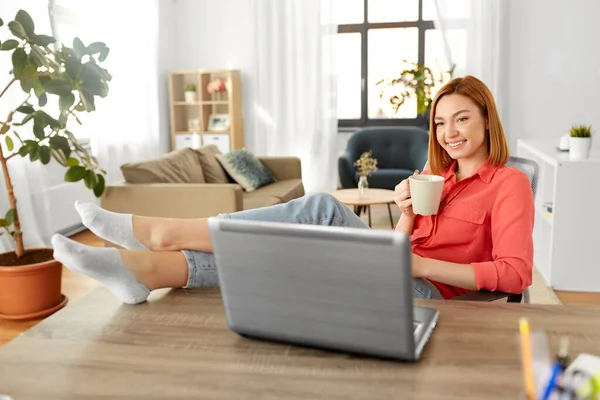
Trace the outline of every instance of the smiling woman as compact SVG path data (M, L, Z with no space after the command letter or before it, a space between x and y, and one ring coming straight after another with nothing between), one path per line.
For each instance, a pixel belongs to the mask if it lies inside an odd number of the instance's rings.
M492 94L483 82L472 76L454 79L441 88L432 104L429 156L430 170L423 173L443 176L445 181L438 215L426 216L414 215L409 184L404 181L396 187L396 201L403 212L396 229L410 234L413 245L413 276L429 280L446 299L475 290L503 291L510 293L521 293L531 284L532 276L533 250L532 236L534 215L533 196L528 178L516 168L505 167L509 157L508 145Z

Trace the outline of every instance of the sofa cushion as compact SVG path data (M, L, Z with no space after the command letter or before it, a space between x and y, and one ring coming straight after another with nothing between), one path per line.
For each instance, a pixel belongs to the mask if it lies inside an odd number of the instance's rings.
M207 145L195 150L198 156L203 172L206 183L230 183L225 171L215 156L221 153L216 145Z
M289 179L275 182L257 189L255 192L258 196L266 196L277 197L284 203L297 198L304 196L304 187L301 179Z
M245 190L250 192L269 184L275 181L273 174L264 166L256 156L246 149L238 149L225 154L216 154L217 159L229 176Z
M282 203L280 199L276 197L261 195L257 195L256 191L251 192L243 192L243 209L246 210L255 209L263 207L266 207Z
M121 166L121 170L127 183L205 183L202 167L195 152L189 148L185 148L180 150L174 151L153 159L132 163L128 163Z

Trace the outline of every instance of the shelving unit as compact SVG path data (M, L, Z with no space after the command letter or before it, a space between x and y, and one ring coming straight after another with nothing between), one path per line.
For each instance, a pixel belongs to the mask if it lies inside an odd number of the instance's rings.
M172 149L179 149L185 147L197 148L209 144L214 144L224 153L244 147L244 135L242 113L241 76L239 70L183 70L170 72L169 81L170 119ZM217 79L222 80L226 84L227 91L212 94L207 91L207 87L210 82ZM190 83L195 85L197 89L195 101L185 102L184 90L185 86ZM228 120L227 126L221 129L213 129L211 123L211 116ZM198 121L195 127L194 120Z
M518 156L535 160L540 168L535 208L534 243L534 261L548 285L557 290L595 292L600 292L600 152L592 150L590 158L583 160L570 160L569 153L558 150L558 139L531 139L518 141ZM549 205L552 213L546 212Z

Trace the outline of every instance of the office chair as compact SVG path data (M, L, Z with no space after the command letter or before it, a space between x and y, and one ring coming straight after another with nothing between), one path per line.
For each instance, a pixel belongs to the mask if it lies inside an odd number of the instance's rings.
M484 301L490 302L495 301L503 301L505 298L508 303L530 303L530 297L529 288L526 288L522 294L511 294L502 292L478 291L473 292L453 298L453 300ZM525 173L530 181L534 199L535 200L537 189L539 173L539 166L535 161L528 159L519 157L511 156L505 166L513 166Z

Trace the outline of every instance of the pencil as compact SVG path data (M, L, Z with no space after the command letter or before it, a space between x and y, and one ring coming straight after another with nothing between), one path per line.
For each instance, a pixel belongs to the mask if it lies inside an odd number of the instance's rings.
M525 318L521 318L519 321L521 342L522 362L526 393L529 400L536 400L535 386L533 374L531 344L529 321Z

